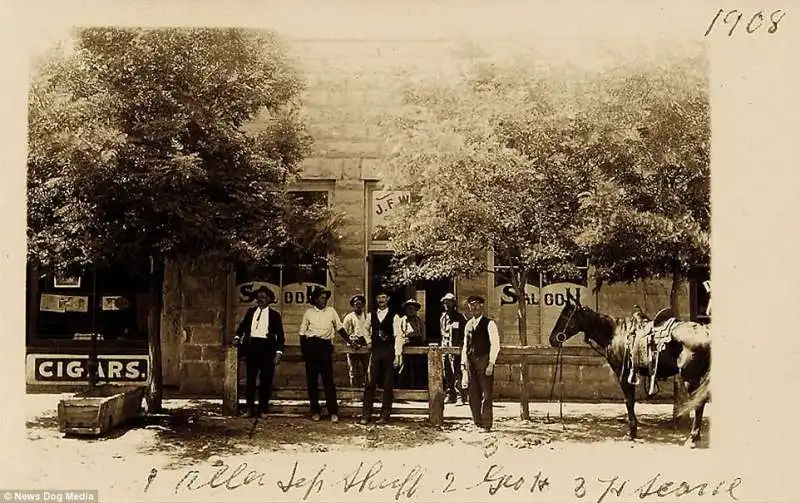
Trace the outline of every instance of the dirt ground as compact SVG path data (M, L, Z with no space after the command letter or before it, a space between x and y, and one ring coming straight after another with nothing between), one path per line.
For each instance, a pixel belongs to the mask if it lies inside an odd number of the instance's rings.
M669 453L676 456L699 455L708 450L709 418L704 423L704 440L699 448L691 451L682 446L689 429L673 427L671 405L638 404L640 442L631 442L623 437L626 430L624 404L563 404L563 421L557 404L531 404L532 421L520 421L518 403L496 403L494 432L484 434L472 425L467 406L446 405L446 423L442 429L430 428L423 417L397 417L389 425L359 425L355 419L343 418L339 423L313 422L302 416L274 415L255 420L223 416L219 400L165 400L165 414L139 418L100 439L70 438L58 433L56 407L60 395L28 395L26 477L17 487L98 488L102 501L171 501L209 499L244 501L270 493L275 500L353 501L358 500L426 500L429 490L411 486L418 475L409 465L426 474L418 485L433 484L462 501L481 496L492 484L485 481L469 491L452 480L458 477L503 480L499 473L487 472L493 465L525 467L536 457L546 458L559 467L563 464L577 466L593 458L597 469L605 466L596 460L635 450L646 456ZM348 470L355 479L374 470L379 462L381 477L387 478L383 487L348 485ZM291 482L294 463L306 476L305 487L293 487ZM513 487L507 490L509 497L522 493ZM528 483L538 472L521 475ZM313 479L315 473L328 481Z

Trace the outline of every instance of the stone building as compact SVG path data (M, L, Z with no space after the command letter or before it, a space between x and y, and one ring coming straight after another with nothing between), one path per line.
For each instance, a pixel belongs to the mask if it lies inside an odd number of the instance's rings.
M147 304L157 306L162 343L164 385L182 394L221 396L225 374L225 346L250 301L247 293L260 282L272 288L278 300L274 307L283 313L288 345L298 345L297 333L309 286L322 283L333 291L332 304L342 317L349 310L348 299L355 292L365 293L369 300L386 270L391 253L385 241L377 240L372 228L393 207L402 203L407 194L381 191L381 160L386 148L382 121L400 105L405 86L422 79L446 79L457 75L480 58L503 52L502 44L482 47L444 40L384 40L374 39L294 39L289 48L307 82L303 107L315 144L314 153L305 162L301 179L293 189L321 199L347 215L336 270L326 274L307 274L284 268L228 274L211 265L193 270L178 270L174 264L166 264L160 302L152 301L143 287L131 294L139 298L138 326L146 325ZM547 398L556 352L546 347L548 334L567 297L579 297L584 304L614 316L629 315L636 304L651 314L669 304L670 283L656 280L630 285L605 286L595 295L590 280L579 283L530 285L526 295L529 345L543 346L530 365L530 393L533 398ZM518 344L516 309L520 299L499 275L487 274L470 280L424 282L396 295L396 301L412 295L420 301L427 323L437 326L440 296L452 289L461 300L472 293L486 296L489 312L499 323L503 344ZM602 359L576 337L566 352L564 374L566 398L592 400L619 399L618 384ZM60 380L43 376L41 370L57 368L59 354L86 355L86 341L61 341L61 345L40 338L35 318L28 327L28 381L31 386L81 380L78 371ZM137 342L101 341L99 351L117 369L146 356L146 338L139 337ZM695 319L704 312L705 294L699 282L693 281L682 286L677 313L684 319ZM278 368L274 383L278 387L304 388L303 364L290 355ZM518 393L517 372L504 365L496 371L496 390L501 397L512 398ZM337 385L346 386L347 373L343 357L336 362ZM40 307L39 293L29 291L31 310ZM130 372L130 382L141 382L144 376ZM487 255L487 266L492 267L492 257Z

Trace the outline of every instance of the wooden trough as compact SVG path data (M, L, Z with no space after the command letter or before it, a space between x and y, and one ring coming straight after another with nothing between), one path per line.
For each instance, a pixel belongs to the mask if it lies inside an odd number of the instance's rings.
M124 386L106 385L90 389L73 397L62 399L58 405L58 424L59 432L72 435L101 436L116 426L140 414L142 409L142 401L144 397L145 388L140 386Z

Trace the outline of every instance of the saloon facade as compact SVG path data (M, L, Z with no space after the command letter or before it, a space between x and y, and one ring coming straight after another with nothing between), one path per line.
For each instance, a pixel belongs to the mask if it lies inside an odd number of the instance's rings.
M29 270L26 372L29 391L69 388L86 382L86 361L92 345L89 334L95 331L103 337L97 342L101 379L143 385L151 376L146 344L148 331L159 330L162 343L162 368L165 387L183 395L221 396L225 375L225 349L239 320L252 301L250 293L263 283L276 293L277 302L273 307L282 313L289 346L299 345L297 332L309 289L318 284L333 290L332 304L343 318L351 295L364 292L370 301L388 271L392 250L375 227L410 196L406 193L386 191L382 185L382 159L385 135L380 120L399 106L405 84L420 77L440 78L458 74L473 58L453 42L405 40L293 40L293 56L309 82L304 98L308 122L316 143L314 155L306 160L302 177L292 190L325 202L347 216L335 271L293 266L254 269L244 264L228 275L212 264L191 270L168 263L160 270L146 263L138 267L90 272L80 278L54 278ZM556 356L546 340L566 300L573 299L613 316L629 315L636 304L651 314L669 304L670 282L652 280L629 285L607 285L595 294L587 267L581 281L551 284L533 274L524 296L516 293L504 277L502 267L487 253L487 268L498 272L474 278L423 282L394 293L395 302L413 296L420 302L429 333L438 333L439 299L449 290L462 299L474 293L486 297L490 314L498 321L503 344L518 345L516 309L524 301L528 316L528 343L541 348L530 363L530 392L534 398L547 398ZM589 400L619 399L618 386L603 360L576 338L570 341L564 368L565 398ZM682 319L703 320L709 298L702 282L708 279L708 268L698 268L696 276L681 288L677 312ZM275 387L304 387L302 361L289 357L277 370ZM518 394L516 371L502 365L496 372L496 390L501 397L512 398ZM348 381L344 358L336 363L337 384L344 387Z

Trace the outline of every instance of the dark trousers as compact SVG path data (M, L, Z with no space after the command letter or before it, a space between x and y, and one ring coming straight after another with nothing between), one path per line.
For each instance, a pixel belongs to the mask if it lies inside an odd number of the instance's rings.
M488 355L479 357L469 356L468 368L469 376L468 390L469 394L469 403L474 422L478 426L489 429L491 428L493 421L493 384L494 376L486 376L485 372L488 365L489 359Z
M400 384L403 388L410 389L427 389L427 354L403 354L403 368L400 378ZM406 347L424 347L423 343L414 341L407 344Z
M259 392L259 410L265 413L268 409L275 368L275 358L276 352L274 346L266 341L258 338L250 338L247 347L247 352L245 357L246 365L246 398L248 410L252 412L256 410L255 404L256 384L257 377L260 381Z
M370 354L355 354L347 353L347 360L349 372L350 386L353 387L359 387L367 385L370 366Z
M333 372L333 345L331 341L313 337L307 337L302 345L302 351L305 362L307 388L311 414L321 414L321 408L319 402L318 377L321 378L325 396L327 412L332 415L338 414L338 407Z
M391 411L393 399L393 392L395 373L393 366L394 358L394 348L391 346L385 347L373 346L370 362L370 370L364 391L363 400L363 407L362 418L370 420L372 416L372 412L377 382L381 381L383 390L381 413L381 417L385 419L389 418Z
M451 354L443 356L444 381L445 391L448 398L454 399L458 396L466 403L466 393L462 386L462 378L461 355Z

